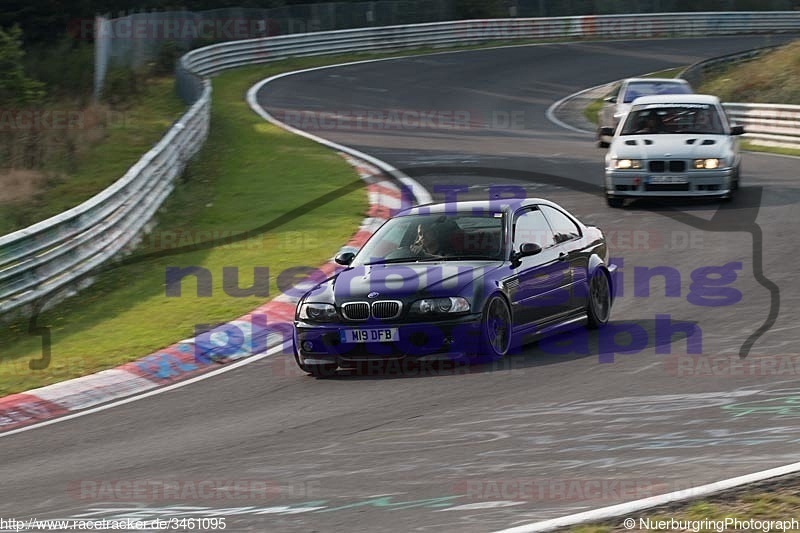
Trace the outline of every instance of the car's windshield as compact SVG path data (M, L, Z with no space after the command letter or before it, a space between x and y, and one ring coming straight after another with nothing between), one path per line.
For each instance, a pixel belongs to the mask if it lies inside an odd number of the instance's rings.
M655 134L724 134L724 132L721 119L715 107L710 104L653 104L649 105L634 106L627 116L620 135Z
M628 84L622 100L623 103L630 103L640 96L666 94L688 94L692 93L692 89L687 84L670 82L633 82Z
M502 259L503 239L503 213L474 214L468 213L439 214L411 215L391 219L376 232L359 252L352 263L353 266L384 263L414 261L478 259L497 260Z

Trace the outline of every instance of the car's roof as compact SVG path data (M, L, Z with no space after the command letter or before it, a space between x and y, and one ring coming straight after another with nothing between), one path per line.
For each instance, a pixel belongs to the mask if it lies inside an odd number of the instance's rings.
M398 213L398 216L425 214L448 213L467 213L469 214L477 212L488 213L492 212L497 213L508 212L512 209L537 204L542 204L559 207L556 204L546 199L538 198L531 198L519 199L513 198L500 198L492 200L475 200L451 202L433 203L418 205Z
M718 104L719 100L717 96L701 94L669 94L667 95L649 95L636 98L632 103L633 105L654 104L662 104L666 103L673 104Z
M680 78L628 78L623 81L629 84L632 83L672 83L677 84L688 85L688 81Z

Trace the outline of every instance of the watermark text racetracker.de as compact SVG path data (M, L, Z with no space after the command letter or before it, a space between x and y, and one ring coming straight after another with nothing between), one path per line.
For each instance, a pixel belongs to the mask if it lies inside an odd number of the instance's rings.
M64 531L68 530L85 531L107 531L118 530L122 531L183 530L207 531L227 529L226 518L222 517L173 517L169 518L156 518L144 520L129 518L107 519L47 519L43 520L32 518L20 520L13 518L0 518L0 531L12 531L16 532L31 531Z
M97 502L128 502L211 501L215 500L232 501L254 501L259 502L301 497L313 498L318 496L320 489L320 482L316 480L299 480L211 478L201 479L148 479L87 479L75 480L68 483L67 492L72 499Z

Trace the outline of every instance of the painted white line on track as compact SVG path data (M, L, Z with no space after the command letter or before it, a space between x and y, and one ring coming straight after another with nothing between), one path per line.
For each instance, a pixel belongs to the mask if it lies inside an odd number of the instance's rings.
M545 114L548 120L561 127L579 133L594 134L595 132L575 127L566 123L555 117L555 111L566 102L588 92L611 85L615 82L610 83L600 84L580 91L567 96L553 103L547 110Z
M262 353L251 356L209 372L163 387L96 407L48 420L0 433L0 438L77 418L136 401L170 391L228 372L240 367L271 356L285 349L291 342L287 341Z
M635 513L669 503L703 497L726 490L784 475L800 472L800 462L728 479L692 488L651 497L556 518L496 531L494 533L528 533L552 531L556 529L585 523L624 517L630 517Z

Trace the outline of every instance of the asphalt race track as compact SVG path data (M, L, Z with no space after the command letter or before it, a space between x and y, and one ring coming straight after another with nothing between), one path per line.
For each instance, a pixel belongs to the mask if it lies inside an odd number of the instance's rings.
M591 137L553 125L544 114L553 101L593 85L789 39L757 36L700 39L555 44L431 55L319 70L282 78L263 87L258 99L267 110L293 125L383 159L419 181L436 197L487 198L490 193L543 196L605 230L622 273L623 292L614 305L610 327L597 334L578 330L568 338L534 345L494 366L369 375L343 373L336 379L317 380L298 372L290 355L278 354L214 378L102 412L0 439L0 516L51 518L227 518L227 531L489 531L694 486L797 461L800 438L800 358L797 347L800 295L796 285L800 190L797 159L745 153L742 190L734 202L637 202L623 209L608 209L600 191L603 152Z

